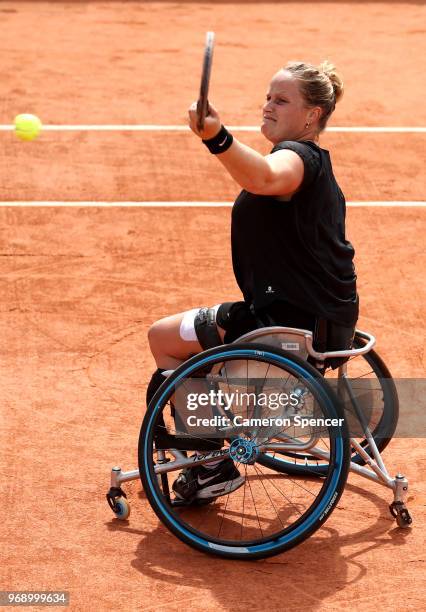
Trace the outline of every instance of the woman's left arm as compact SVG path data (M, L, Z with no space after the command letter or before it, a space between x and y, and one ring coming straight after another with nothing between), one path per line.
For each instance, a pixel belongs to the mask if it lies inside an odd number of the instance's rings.
M288 195L294 193L300 186L303 180L304 172L304 164L299 155L293 151L283 150L264 156L240 142L234 137L232 144L225 152L215 155L232 177L242 188L252 193L263 195ZM197 120L196 105L192 104L189 110L189 126L200 138L207 140L214 137L220 131L221 127L219 116L213 106L209 105L209 114L206 118L204 130L200 133L197 128Z

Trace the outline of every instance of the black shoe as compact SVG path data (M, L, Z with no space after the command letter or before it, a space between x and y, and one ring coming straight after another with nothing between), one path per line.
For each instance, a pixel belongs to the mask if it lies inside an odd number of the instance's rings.
M234 491L244 484L245 478L241 476L232 459L226 458L213 468L208 469L202 465L184 469L173 483L172 488L178 498L189 502L197 500L205 500L228 494Z

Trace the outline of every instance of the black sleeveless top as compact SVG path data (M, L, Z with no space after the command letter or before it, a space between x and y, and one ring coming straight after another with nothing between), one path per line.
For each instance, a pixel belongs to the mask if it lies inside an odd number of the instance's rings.
M345 237L345 198L335 179L328 151L321 148L311 141L283 141L273 148L272 153L281 149L293 149L304 161L304 178L299 191L288 201L282 201L273 196L256 195L243 190L235 201L232 212L232 253L234 273L245 300L256 308L263 308L274 302L283 300L308 312L345 326L353 326L358 318L358 299L356 289L356 276L353 263L354 249Z

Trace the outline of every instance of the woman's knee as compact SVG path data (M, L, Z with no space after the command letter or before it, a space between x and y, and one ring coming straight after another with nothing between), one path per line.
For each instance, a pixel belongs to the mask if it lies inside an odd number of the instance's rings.
M167 336L171 335L170 327L167 323L168 317L156 321L151 325L148 331L148 341L152 352L156 351L167 343Z
M175 315L158 320L148 329L148 339L151 351L154 356L163 355L168 355L178 359L185 359L188 355L197 353L201 350L198 341L188 341L181 336L181 323L185 313Z

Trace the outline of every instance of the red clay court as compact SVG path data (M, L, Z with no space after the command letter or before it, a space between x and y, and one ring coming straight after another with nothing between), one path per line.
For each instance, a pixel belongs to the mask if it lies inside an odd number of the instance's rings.
M343 610L361 607L365 610L425 609L424 572L426 496L424 439L394 439L384 454L389 472L403 471L410 480L409 507L415 521L412 530L398 530L388 511L389 491L351 474L344 494L328 523L306 542L285 554L262 561L246 563L210 558L185 546L159 523L136 481L125 486L133 509L128 523L115 520L105 501L111 467L117 463L127 470L137 466L137 440L144 409L145 388L154 366L146 338L147 328L157 318L194 307L239 299L230 260L230 206L187 206L195 202L231 202L240 190L185 127L187 107L197 95L204 31L215 30L217 38L210 96L225 122L242 141L266 153L269 144L251 128L259 124L260 110L270 75L289 59L333 60L345 78L345 93L320 144L331 151L335 173L347 199L347 235L355 247L361 308L358 327L377 336L377 349L395 378L425 377L425 229L424 185L426 113L420 63L425 54L424 2L305 2L160 2L26 2L6 0L0 4L2 71L0 193L1 386L2 390L0 472L2 477L3 507L0 590L69 590L72 610L241 610ZM37 114L49 128L33 143L20 143L7 127L20 111Z

